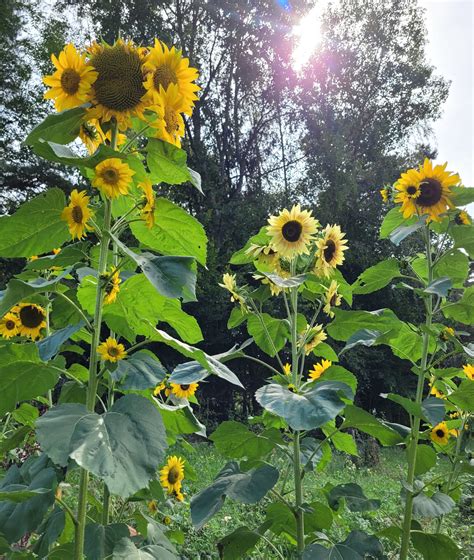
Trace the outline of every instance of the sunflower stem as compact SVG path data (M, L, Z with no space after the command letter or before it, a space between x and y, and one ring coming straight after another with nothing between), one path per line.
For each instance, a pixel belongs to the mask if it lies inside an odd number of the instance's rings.
M425 374L427 369L428 359L431 322L432 322L432 310L433 300L430 293L426 299L426 315L425 322L426 328L423 333L423 337L422 354L415 401L419 405L421 405L423 394ZM407 489L406 501L405 506L400 555L400 560L407 560L409 551L411 526L412 520L414 493L409 489ZM408 452L407 488L412 488L415 477L415 469L418 443L420 431L420 416L415 416L413 420L411 436ZM429 226L424 226L425 237L428 279L427 286L431 283L433 276L433 268L431 250L431 243Z

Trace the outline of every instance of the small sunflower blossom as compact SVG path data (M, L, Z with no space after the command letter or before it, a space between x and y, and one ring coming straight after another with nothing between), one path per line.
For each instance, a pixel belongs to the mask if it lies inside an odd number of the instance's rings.
M332 362L329 360L323 359L318 363L313 365L313 367L309 372L309 379L310 381L314 381L318 379L322 376L324 372L332 366Z
M316 242L317 248L316 256L317 258L314 270L315 274L320 277L330 277L335 269L343 263L345 258L344 253L348 248L346 239L344 239L345 233L341 232L340 226L336 225L327 225L323 232L323 237Z
M167 398L171 393L171 388L164 382L162 382L155 387L153 391L153 395L156 397L160 396L163 391L165 395Z
M286 376L290 376L291 374L291 365L289 363L285 363L283 367L283 374Z
M106 136L103 131L98 120L94 119L82 123L79 130L79 137L85 146L89 154L95 153L98 148L101 144L105 142Z
M254 274L253 277L256 280L260 280L263 285L268 285L272 296L278 296L283 290L284 292L284 288L282 288L276 284L269 278L267 276L258 274Z
M72 239L81 239L86 236L86 231L94 229L88 224L94 213L89 209L90 197L86 195L86 191L79 191L75 189L71 192L69 205L64 208L61 214L61 219L67 222L68 228L71 235Z
M472 381L474 381L474 364L467 364L463 366L463 370L466 377Z
M445 394L434 386L430 385L430 395L440 399L445 399L447 398Z
M379 191L382 198L383 203L388 203L390 200L391 190L389 187L385 187Z
M453 328L449 327L444 327L440 334L441 338L444 340L449 340L454 337L455 337L455 331Z
M159 471L160 477L160 482L163 487L170 495L174 492L181 492L181 484L185 474L185 468L184 461L181 457L173 456L168 457L166 465Z
M322 342L328 338L324 330L322 325L315 325L314 327L308 328L302 333L301 338L304 344L305 355L308 355Z
M121 195L127 195L129 191L129 187L132 182L132 178L135 173L126 163L119 158L109 158L99 163L95 168L95 174L92 180L92 185L101 191L103 195L113 200Z
M445 422L441 422L432 428L430 433L430 437L432 441L438 444L443 446L448 444L450 436L457 437L458 433L457 430L453 429L450 430Z
M335 314L332 310L333 307L341 306L341 297L338 293L339 284L334 280L332 280L325 294L324 299L325 304L323 308L324 313L325 313L331 318L333 318Z
M0 334L4 339L9 339L19 334L20 321L18 316L14 313L8 311L0 320Z
M411 169L401 175L400 179L394 185L398 192L395 197L395 203L401 203L400 210L406 220L414 215L428 215L428 221L441 221L443 215L449 208L454 208L451 198L452 194L450 188L460 184L460 176L446 170L447 164L433 166L432 161L426 158L423 164L417 169Z
M246 309L245 299L237 292L238 288L236 282L236 274L225 273L222 279L222 283L217 284L221 287L225 289L231 294L231 299L230 297L231 302L237 302L241 304L242 309Z
M116 339L112 337L108 337L105 342L100 344L97 349L102 359L102 360L114 363L123 359L127 356L124 345L120 343L118 343Z
M154 227L155 221L155 196L152 185L151 181L147 179L147 180L139 183L138 187L142 189L144 196L143 205L141 211L141 218L145 221L146 227L150 229Z
M19 305L14 307L11 312L17 315L19 320L18 333L19 335L27 337L33 340L36 340L42 337L41 331L46 328L46 312L44 308L34 303L20 303Z
M309 254L309 247L314 238L319 226L319 221L314 218L311 211L302 210L299 204L293 206L291 210L285 209L280 212L277 216L271 216L268 220L267 232L271 239L270 243L274 251L278 253L283 257L291 259L301 254Z
M147 507L148 511L152 514L155 514L158 510L158 505L156 500L152 500L147 502Z
M464 225L466 226L471 225L472 221L471 217L469 215L466 211L462 210L458 212L457 212L454 218L454 222L458 225Z
M106 286L105 284L105 289L104 304L108 305L116 301L117 296L120 291L120 285L121 281L119 271L113 268L111 272L105 276Z
M156 137L180 148L181 146L181 139L184 135L185 131L185 126L182 114L190 111L179 92L178 86L171 83L165 91L160 85L160 92L155 104L151 108L156 114L158 118L150 121L150 125L156 130Z
M183 398L187 399L195 394L200 384L196 383L184 384L179 384L171 383L171 393L179 398Z

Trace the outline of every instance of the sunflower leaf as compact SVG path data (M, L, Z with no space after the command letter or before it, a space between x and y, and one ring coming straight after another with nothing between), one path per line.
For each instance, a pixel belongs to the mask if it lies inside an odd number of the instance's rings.
M41 140L51 141L60 144L67 144L75 140L79 134L80 127L83 121L83 117L86 110L84 106L82 106L49 115L38 125L30 132L24 142L24 145L31 146Z
M400 271L398 261L394 258L390 258L366 269L356 280L352 285L352 289L353 293L359 295L364 294L368 294L381 289L388 285L392 280L400 275Z

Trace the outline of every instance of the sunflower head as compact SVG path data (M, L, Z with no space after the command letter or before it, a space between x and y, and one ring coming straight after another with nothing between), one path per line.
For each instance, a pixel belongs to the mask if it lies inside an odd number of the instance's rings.
M19 333L20 322L18 316L14 313L8 311L0 320L0 334L4 339L9 339L15 336Z
M128 355L123 344L117 342L116 338L108 337L105 342L101 343L97 348L98 352L103 360L111 362L115 362L119 361L123 359Z
M271 239L270 243L274 251L287 258L292 258L300 254L309 254L309 246L319 226L319 222L311 215L311 211L302 211L299 203L289 210L285 209L276 216L271 216L268 220L267 232Z
M322 325L315 325L314 327L308 328L302 333L302 339L304 342L304 349L306 355L310 354L320 343L327 339L327 336L324 330Z
M285 376L290 376L291 374L291 365L289 363L285 363L283 367L283 372Z
M156 131L156 137L181 148L181 139L184 135L185 131L184 121L181 113L185 112L186 106L176 84L170 84L166 90L160 86L160 90L151 109L156 113L157 117L149 123Z
M40 338L42 329L46 328L46 312L43 307L33 303L21 303L13 309L17 314L19 322L18 331L20 335L28 337L34 340Z
M64 208L61 215L62 220L66 221L72 238L82 239L85 235L87 230L93 229L87 224L93 214L89 208L90 196L89 198L84 190L80 192L75 189L71 192L69 205Z
M152 229L155 223L155 196L152 184L150 180L146 179L145 181L139 183L138 187L142 189L144 196L143 201L143 205L141 211L141 218L145 221L147 228Z
M332 366L332 362L329 360L323 359L318 363L313 365L313 367L309 372L309 379L312 381L319 379L324 372Z
M127 163L118 158L109 158L99 163L95 168L95 174L91 184L97 188L107 197L112 199L128 194L128 190L135 172L129 167Z
M448 444L450 436L457 437L458 433L457 430L452 429L450 430L445 422L441 422L435 426L431 429L430 436L431 440L439 445L443 446Z
M472 221L469 215L466 211L462 210L458 212L457 212L454 218L454 222L458 225L471 225Z
M43 77L43 82L51 88L43 95L47 99L53 99L57 111L61 111L77 107L88 101L93 83L97 78L97 73L92 66L86 63L84 55L78 53L73 44L68 44L58 56L52 55L51 59L56 71L51 75Z
M344 239L345 235L338 225L327 225L323 232L323 237L317 241L317 258L314 272L319 276L323 276L330 277L335 269L345 261L344 253L348 248L346 239Z
M168 494L172 494L174 492L181 492L181 484L184 477L184 460L180 457L172 456L167 458L167 463L160 471L160 481L163 487L168 490Z
M334 313L332 310L333 307L341 306L341 297L338 293L339 284L334 280L332 280L324 296L325 300L325 304L323 310L330 318L334 317Z
M188 398L194 395L199 385L198 383L183 384L179 384L171 383L171 393L179 398Z
M105 289L104 304L107 305L112 303L115 301L120 290L120 285L121 281L119 271L113 268L111 272L105 275L104 279L105 283Z
M440 334L441 338L446 341L452 339L454 336L455 338L455 330L451 327L444 327Z
M472 381L474 381L474 364L467 364L463 366L463 370L467 378L471 380Z
M98 120L94 119L82 123L80 127L79 134L80 138L84 144L89 154L93 154L98 148L105 140L106 136L103 131Z
M246 309L245 299L238 292L238 288L236 282L236 274L225 273L222 279L222 283L217 284L221 287L227 290L231 295L231 299L230 297L231 302L236 302L240 303L241 307L244 309Z
M389 187L385 187L379 191L383 201L383 203L388 203L390 199L391 191Z

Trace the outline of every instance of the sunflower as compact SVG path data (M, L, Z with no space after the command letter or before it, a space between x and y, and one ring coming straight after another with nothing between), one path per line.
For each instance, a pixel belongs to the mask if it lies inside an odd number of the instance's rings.
M217 284L221 287L229 291L231 295L230 302L236 302L240 303L242 307L245 307L245 301L243 297L237 293L238 288L236 282L236 275L234 274L225 273L222 279L222 283Z
M121 280L119 275L119 271L114 268L111 273L107 275L107 282L105 287L105 291L104 304L107 305L113 303L116 299L118 292L119 294Z
M332 362L329 360L323 359L322 361L317 364L313 364L313 369L309 370L309 377L311 381L313 381L319 379L324 372L332 366Z
M153 228L155 221L155 195L153 189L152 184L150 180L146 179L146 180L138 184L138 187L142 189L144 193L144 204L141 211L141 215L146 224L149 229Z
M198 387L199 383L181 384L177 384L171 383L171 390L172 394L179 398L187 398L194 395Z
M440 399L446 399L446 397L443 392L438 389L434 386L431 386L430 391L430 395Z
M463 366L463 370L466 376L467 377L472 381L474 381L474 365L472 364L467 364Z
M37 339L41 337L41 330L46 327L46 311L40 306L33 303L21 303L13 309L18 314L19 324L18 331L20 335L29 337L33 340Z
M172 84L165 90L161 86L159 95L155 104L151 107L158 117L149 124L156 129L156 137L181 148L181 139L184 135L185 131L184 121L181 113L185 111L186 107L176 85Z
M88 121L81 124L79 131L79 136L86 148L89 154L93 154L98 148L104 142L106 137L97 119L93 119Z
M322 342L327 339L327 336L323 329L323 325L316 325L309 329L309 328L303 333L304 347L306 355L310 354L314 348L318 346Z
M84 55L78 53L73 44L68 44L60 54L58 58L53 54L51 58L56 70L52 75L43 77L43 82L52 89L43 94L45 99L54 99L55 106L57 111L61 111L73 108L81 105L87 101L91 90L92 85L95 81L98 75L92 66L86 63Z
M182 502L184 501L184 496L182 492L181 493L181 488L177 489L174 489L171 493L175 498L177 501Z
M432 428L430 433L430 437L432 441L440 445L445 445L448 443L450 435L457 437L458 433L456 429L448 429L446 422L441 422Z
M147 507L148 511L152 514L155 514L158 510L157 500L152 500L147 502Z
M116 362L121 360L126 357L127 353L123 344L117 342L116 338L108 337L105 342L100 344L97 349L103 361Z
M343 263L344 259L344 252L348 249L347 242L344 238L346 234L341 232L340 226L336 225L327 225L323 232L324 236L317 241L317 259L315 269L314 271L317 275L329 277L334 269Z
M278 296L284 289L276 284L266 276L258 274L254 274L253 277L256 280L260 280L263 285L268 285L272 296Z
M390 199L390 196L391 192L389 187L385 187L379 191L381 195L383 202L384 203L388 203Z
M336 307L341 305L341 297L338 293L339 284L334 280L332 280L325 294L325 305L322 310L330 317L334 317L334 313L331 309L332 307Z
M163 488L167 489L168 493L179 492L181 491L181 483L184 478L184 460L180 457L172 456L167 458L167 464L159 471L160 475L160 481Z
M300 254L309 254L308 246L312 240L319 226L319 222L311 216L311 211L302 211L299 204L293 206L291 210L284 209L278 216L271 216L268 220L267 232L271 239L272 248L281 255L285 257L292 258Z
M61 219L67 222L72 239L82 239L85 235L86 230L91 230L92 228L87 223L93 214L88 205L90 201L90 197L86 195L86 191L78 191L75 189L71 192L69 205L64 208L61 214Z
M143 118L143 113L149 104L143 98L146 92L143 83L143 67L144 53L131 42L119 39L112 45L94 43L88 49L90 57L88 62L97 73L97 78L93 85L91 92L91 101L93 106L88 112L88 119L98 119L102 122L107 122L114 118L122 131L128 128L132 117Z
M164 391L167 398L171 394L171 390L164 381L155 387L153 391L153 395L156 397L160 396L161 392Z
M455 215L455 216L454 220L457 225L469 225L473 222L472 221L469 215L466 211L462 210Z
M20 321L17 315L11 312L7 312L0 320L0 334L4 339L9 339L17 335L19 332Z
M448 340L455 336L455 331L453 328L449 327L444 327L440 334L441 338L444 340Z
M189 66L189 59L182 57L182 50L176 50L174 46L170 49L163 43L155 38L155 45L151 48L142 69L146 72L146 78L144 84L148 96L156 102L162 88L166 91L170 85L175 85L186 107L185 112L191 116L194 101L198 99L196 92L201 89L194 82L198 77L198 70Z
M401 175L400 179L396 182L395 187L399 192L395 198L395 202L402 202L401 211L405 219L417 214L421 215L428 214L428 220L441 221L440 215L447 211L448 208L453 208L454 206L450 198L451 195L450 188L460 182L459 175L446 171L447 164L433 166L432 162L427 157L418 170L411 169Z
M283 372L285 376L290 376L291 374L291 365L289 363L285 363L283 367Z
M135 173L128 165L119 158L109 158L98 164L95 168L95 175L92 181L92 185L97 188L107 197L112 199L128 194L129 185L132 181L132 177Z

